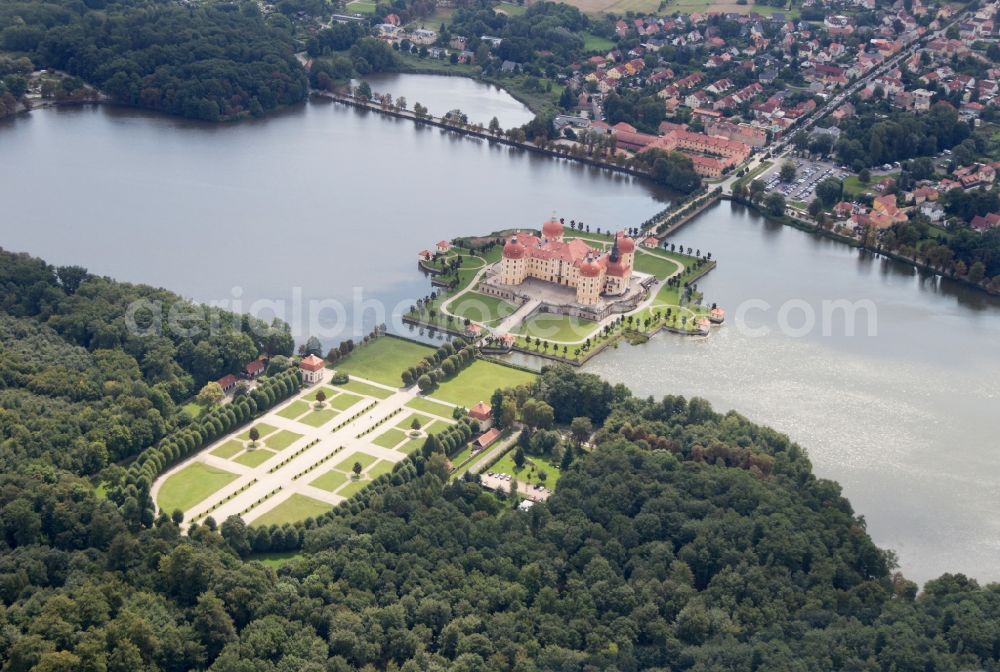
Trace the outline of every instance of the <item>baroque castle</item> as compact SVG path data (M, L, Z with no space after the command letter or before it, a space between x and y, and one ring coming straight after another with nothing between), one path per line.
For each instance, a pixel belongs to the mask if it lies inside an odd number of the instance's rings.
M621 296L627 292L632 275L636 242L622 232L616 234L611 250L607 252L592 247L580 239L564 240L564 227L560 221L554 218L542 225L541 237L520 232L510 237L503 249L499 281L505 285L519 285L529 277L576 289L576 302L582 305L596 305L602 296Z

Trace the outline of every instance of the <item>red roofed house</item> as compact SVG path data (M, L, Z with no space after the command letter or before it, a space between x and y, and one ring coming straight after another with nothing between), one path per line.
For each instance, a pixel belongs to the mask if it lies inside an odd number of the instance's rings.
M244 375L250 379L255 379L263 373L265 369L265 364L263 360L259 359L247 364L244 370Z
M217 382L222 389L227 394L235 389L238 380L236 376L232 374L228 374L217 380Z
M489 430L492 426L493 420L492 409L490 405L481 401L470 409L468 414L470 418L478 421L482 430Z
M436 246L436 250L441 253L446 253L451 249L451 245L447 240L443 240L438 242Z
M475 444L479 450L485 448L494 442L500 435L500 430L493 428L488 431L475 440Z
M307 384L311 385L322 381L323 373L325 366L324 360L313 354L311 354L301 360L300 365L300 369L302 373L303 381Z

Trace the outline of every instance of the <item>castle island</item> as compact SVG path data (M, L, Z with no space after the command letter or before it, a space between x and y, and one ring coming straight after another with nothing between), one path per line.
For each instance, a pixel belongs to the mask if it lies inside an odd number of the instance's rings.
M713 323L721 323L724 316L721 308L703 306L693 282L715 266L709 255L665 243L651 235L639 242L624 231L592 232L553 216L537 230L511 230L490 236L438 242L435 252L425 250L418 255L419 268L433 275L432 284L441 289L422 300L404 317L405 321L481 340L488 350L535 352L579 364L623 336L634 342L661 330L705 336Z

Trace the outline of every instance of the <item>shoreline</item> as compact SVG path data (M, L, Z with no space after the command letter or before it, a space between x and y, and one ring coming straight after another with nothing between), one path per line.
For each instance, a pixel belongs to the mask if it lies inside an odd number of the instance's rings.
M977 290L990 297L999 297L1000 293L991 291L986 286L972 282L964 278L949 275L925 264L913 258L907 257L880 247L868 247L855 238L838 233L820 226L811 224L804 220L786 215L776 218L758 205L734 196L723 194L720 200L724 200L746 207L764 218L801 231L805 233L827 238L837 242L877 256L882 256L944 280L954 281L966 287Z

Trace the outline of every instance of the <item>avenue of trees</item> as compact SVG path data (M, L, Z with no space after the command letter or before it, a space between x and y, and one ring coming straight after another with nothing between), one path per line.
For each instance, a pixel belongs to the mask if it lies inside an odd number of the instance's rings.
M208 121L260 115L277 108L303 101L308 91L305 72L294 56L296 49L290 21L282 15L265 20L254 3L232 4L215 3L182 5L144 0L112 0L84 3L71 0L46 0L37 3L18 0L0 4L0 49L29 57L38 67L59 69L95 85L117 102Z

